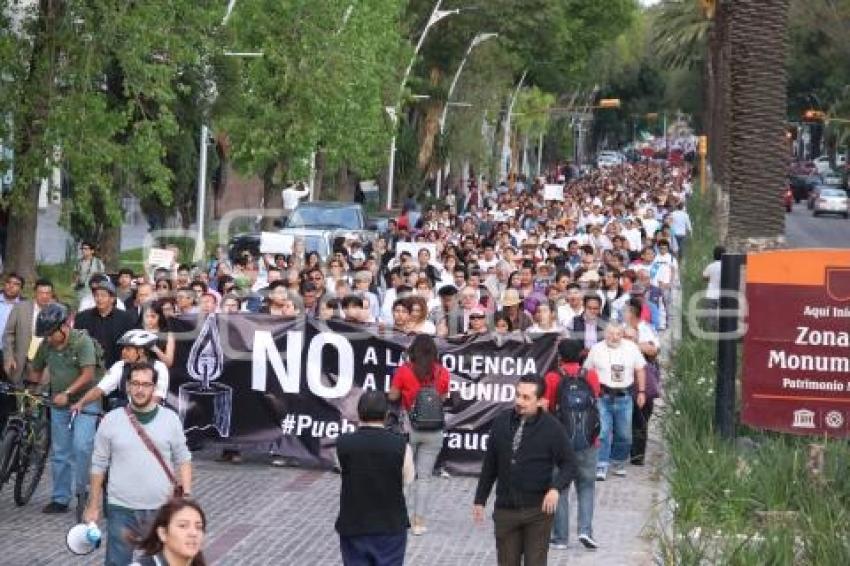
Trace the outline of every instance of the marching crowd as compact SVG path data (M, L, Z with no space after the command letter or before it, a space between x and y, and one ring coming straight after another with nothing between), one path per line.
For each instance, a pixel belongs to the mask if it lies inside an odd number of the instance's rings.
M76 314L55 301L51 281L35 281L33 299L23 299L24 279L13 273L6 274L0 300L4 378L15 383L48 380L54 406L51 412L53 491L46 513L64 513L75 496L78 513L93 521L102 515L98 494L108 482L108 563L125 564L133 549L118 541L122 527L143 534L174 487L189 493L192 461L177 417L157 407L168 391L168 372L175 362L175 337L170 331L171 317L192 314L255 312L284 317L335 318L375 326L377 331L416 335L406 363L398 370L389 396L414 416L424 389L447 395L449 373L439 365L432 337L471 335L532 337L544 333L558 333L560 362L547 376L524 377L517 388L517 406L504 423L494 423L492 435L505 434L505 440L491 442L475 501L479 519L493 482L497 482L496 537L502 564L544 564L549 546L562 549L567 543L566 491L573 481L578 492L580 543L595 549L592 527L594 482L627 475L627 464L643 464L648 423L660 388L659 333L667 328L671 296L692 227L684 206L690 190L689 170L644 162L594 171L563 183L563 192L548 193L542 179L492 185L481 179L427 207L409 197L399 215L373 241L339 238L327 259L307 250L297 238L289 254L231 254L222 246L207 265L179 264L139 277L126 267L109 277L93 246L84 241L73 281L79 304ZM439 427L417 429L411 417L410 450L402 453L411 487L412 534L424 535L429 480L443 441ZM552 439L559 444L556 476L518 454L544 448ZM348 522L337 523L352 565L359 553L382 552L357 545L363 529L344 533ZM551 431L526 443L523 431L552 425L548 417L536 419L540 407L568 425ZM386 410L381 400L364 397L361 408L373 422ZM137 473L146 467L161 466L166 473L162 482L140 481ZM95 432L97 408L103 397L120 412L112 411ZM346 471L357 458L340 458L345 491ZM525 484L511 466L528 465ZM530 547L524 530L543 533ZM226 460L239 461L238 452L225 451ZM147 451L126 448L141 441ZM541 513L524 513L530 505ZM6 401L2 413L14 410Z

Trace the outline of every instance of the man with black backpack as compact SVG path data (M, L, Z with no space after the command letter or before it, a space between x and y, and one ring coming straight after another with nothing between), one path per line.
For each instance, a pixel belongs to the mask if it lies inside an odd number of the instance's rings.
M548 372L545 377L546 387L544 396L548 403L548 409L563 424L575 455L577 471L575 482L578 504L578 539L585 548L593 550L598 546L592 535L592 523L594 507L597 458L600 423L597 401L600 393L599 379L596 370L586 370L581 367L584 343L576 338L561 341L558 347L560 361L556 370ZM555 516L550 546L554 549L566 549L568 538L569 505L568 500L569 486L561 492Z

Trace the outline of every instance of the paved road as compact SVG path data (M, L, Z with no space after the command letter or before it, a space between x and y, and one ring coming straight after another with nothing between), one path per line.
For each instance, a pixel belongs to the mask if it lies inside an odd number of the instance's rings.
M794 205L792 212L786 216L786 237L790 248L845 248L850 247L850 221L838 216L825 216L813 217L811 211L806 208L805 201Z
M333 473L298 469L278 469L267 466L262 455L237 467L214 462L211 453L196 454L196 486L193 493L207 510L210 528L205 552L215 565L338 566L338 540L333 530L333 522L338 506L339 477ZM654 523L653 513L658 497L660 456L658 442L650 441L647 467L630 467L628 478L613 478L597 484L595 532L602 548L594 552L585 550L572 539L568 550L551 551L549 565L588 565L641 566L651 564L651 545L645 527ZM410 537L406 564L413 566L489 566L496 562L491 521L477 527L471 520L471 504L476 484L474 478L434 478L433 517L429 524L429 531L424 537ZM29 507L15 508L8 485L0 494L0 561L11 566L68 566L102 564L101 553L80 559L73 556L65 549L64 534L73 523L72 513L60 516L45 516L38 511L47 501L49 480L46 476Z

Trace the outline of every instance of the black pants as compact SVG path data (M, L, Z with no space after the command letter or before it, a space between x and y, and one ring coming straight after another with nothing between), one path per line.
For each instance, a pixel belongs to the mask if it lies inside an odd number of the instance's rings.
M540 507L529 507L520 509L508 509L496 508L493 515L497 548L498 566L546 566L550 536L554 515L545 514Z
M647 399L643 407L639 409L636 403L634 406L632 416L632 427L631 462L637 465L643 465L647 442L649 422L653 412L654 399Z

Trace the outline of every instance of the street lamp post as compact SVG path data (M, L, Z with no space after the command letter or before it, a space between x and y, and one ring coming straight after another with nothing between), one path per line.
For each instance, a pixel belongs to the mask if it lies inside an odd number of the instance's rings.
M460 9L446 10L441 10L442 0L438 0L434 7L427 23L415 47L413 55L406 69L399 89L399 93L394 111L389 113L392 121L393 131L390 150L388 175L387 184L387 209L392 209L392 200L394 185L394 177L395 157L397 146L397 134L398 120L400 116L399 109L401 105L405 86L426 37L431 28L438 22L449 15L460 13Z
M439 129L441 140L444 133L449 105L460 76L469 57L472 51L475 47L488 40L498 36L496 33L478 33L470 43L449 87L445 104L441 116L439 124ZM443 173L443 167L441 163L436 182L436 198L440 198Z
M197 229L198 235L193 255L193 261L200 261L203 257L205 245L204 237L205 223L206 189L206 182L208 147L210 140L209 128L206 124L202 124L200 134L198 181L197 188ZM254 58L260 58L264 56L264 52L238 52L226 50L223 54L227 57ZM237 0L229 0L221 25L226 25L233 11Z
M511 154L510 143L510 134L513 110L520 91L527 75L528 71L526 68L519 80L513 93L510 101L505 121L501 161L500 166L500 180L507 180L508 168L509 167L507 162L510 158Z

